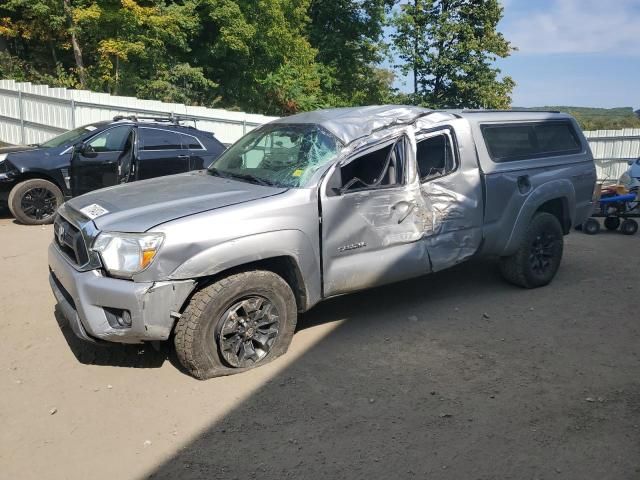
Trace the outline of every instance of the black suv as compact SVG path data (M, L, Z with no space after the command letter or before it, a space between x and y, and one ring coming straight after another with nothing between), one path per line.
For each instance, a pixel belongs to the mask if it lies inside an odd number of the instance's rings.
M111 121L99 122L71 130L40 145L21 147L16 152L16 147L0 148L0 205L6 203L14 217L22 224L43 224L51 222L56 210L66 199L97 189L123 183L206 168L225 150L225 146L210 133L185 125L186 117L156 118L116 117Z

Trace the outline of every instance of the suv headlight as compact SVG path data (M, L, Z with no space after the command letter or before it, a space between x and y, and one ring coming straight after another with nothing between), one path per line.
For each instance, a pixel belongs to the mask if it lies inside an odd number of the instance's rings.
M94 242L92 249L100 254L103 264L110 274L117 277L130 278L135 274L143 271L152 263L165 238L163 233L146 233L140 234L112 232L101 232Z

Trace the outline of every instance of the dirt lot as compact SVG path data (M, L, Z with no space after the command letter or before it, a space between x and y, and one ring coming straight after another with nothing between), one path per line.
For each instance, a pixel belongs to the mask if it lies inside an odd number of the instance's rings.
M437 275L331 301L305 314L289 355L261 369L241 375L199 382L180 372L171 356L145 347L129 349L126 356L79 345L55 311L47 280L46 247L52 234L51 227L25 227L0 218L0 364L0 477L10 479L240 478L496 479L640 479L640 253L640 238L604 233L592 238L576 232L568 237L564 263L553 286L528 292L503 283L493 263L475 261Z

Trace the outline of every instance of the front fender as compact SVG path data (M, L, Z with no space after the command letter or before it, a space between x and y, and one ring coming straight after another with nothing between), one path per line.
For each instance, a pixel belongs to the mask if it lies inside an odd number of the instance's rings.
M200 278L215 275L230 269L254 262L276 257L289 257L295 261L302 276L308 305L313 305L321 299L321 277L318 256L309 237L300 230L280 230L241 237L218 244L202 251L188 259L169 275L169 279L176 280Z
M573 220L575 209L576 199L576 195L574 187L571 181L567 179L557 179L545 183L534 189L528 196L524 202L519 212L509 238L501 255L506 256L513 254L517 250L521 243L530 222L537 210L545 203L559 198L566 202L566 206L571 220Z

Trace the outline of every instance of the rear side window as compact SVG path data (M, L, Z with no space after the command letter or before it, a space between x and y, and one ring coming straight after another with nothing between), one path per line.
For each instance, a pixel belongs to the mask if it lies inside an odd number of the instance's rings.
M494 162L506 162L536 158L576 154L582 151L581 143L571 123L567 122L544 122L546 123L495 125L485 125L481 127L485 142L490 155Z
M185 134L181 134L182 140L182 145L186 148L187 148L191 150L204 150L203 146L196 137L191 135Z
M161 129L147 128L139 128L140 141L141 149L146 151L171 150L179 150L182 148L181 143L181 139L179 134L171 131Z

